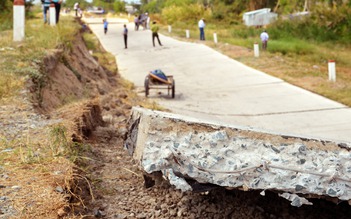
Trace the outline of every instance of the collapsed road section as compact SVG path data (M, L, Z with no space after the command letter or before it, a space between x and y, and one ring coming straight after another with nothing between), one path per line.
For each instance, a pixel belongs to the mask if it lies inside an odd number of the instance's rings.
M228 126L217 124L212 124L183 116L140 108L133 108L128 124L129 128L125 142L125 146L136 161L145 174L162 173L163 177L178 189L185 191L203 191L208 190L212 187L223 187L227 189L254 190L262 190L261 195L267 190L275 191L282 197L291 201L291 205L299 207L304 204L313 204L308 198L325 198L337 201L351 201L351 143L330 141L321 139L315 139L265 132L251 128Z

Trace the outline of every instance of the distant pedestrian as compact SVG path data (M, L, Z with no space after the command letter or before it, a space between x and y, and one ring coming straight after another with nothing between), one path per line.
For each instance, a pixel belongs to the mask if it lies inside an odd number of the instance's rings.
M162 46L162 45L160 41L158 33L159 29L159 27L156 23L156 21L153 21L151 28L152 34L152 40L154 48L155 46L155 38L157 38L159 45Z
M103 19L104 33L105 35L107 33L108 29L108 21L105 19Z
M143 18L142 14L141 13L138 17L138 30L141 25L142 27L143 22L142 18Z
M44 0L42 4L43 4L43 10L44 24L48 23L48 16L47 16L49 8L50 8L51 0Z
M260 35L260 36L262 43L262 50L266 50L267 49L267 45L269 37L268 33L267 33L265 29Z
M124 39L125 49L127 49L127 45L128 31L126 24L124 24L124 28L123 33Z
M146 29L150 29L150 17L147 12L146 14L145 12L146 18Z
M75 11L75 16L77 17L78 16L78 12L79 4L77 1L74 5L74 7L73 7Z
M83 16L83 11L79 6L78 9L78 14L81 19Z
M135 28L136 32L139 28L139 19L137 15L136 14L134 20L135 26L134 30Z
M62 4L63 0L52 0L52 2L53 2L55 6L56 16L56 24L59 23L59 19L61 7L61 2Z
M200 32L200 40L205 40L205 36L204 29L206 25L205 23L205 19L203 18L201 18L198 23L198 25Z

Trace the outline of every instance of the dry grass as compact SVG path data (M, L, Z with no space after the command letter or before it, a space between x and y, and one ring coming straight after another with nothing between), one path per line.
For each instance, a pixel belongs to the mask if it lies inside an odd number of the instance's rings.
M1 118L6 126L0 128L0 158L1 162L0 175L5 176L1 182L3 195L6 195L6 201L2 202L3 209L12 207L13 218L54 218L67 215L70 207L68 200L72 196L71 191L75 176L75 164L71 161L77 154L76 150L72 145L66 127L70 127L70 123L53 123L53 125L39 126L32 129L30 117L34 115L27 102L23 101L25 93L21 92L26 89L26 85L30 78L36 78L41 77L41 65L47 49L61 47L70 48L69 41L74 38L77 27L70 18L63 18L60 25L53 27L43 25L41 19L26 21L26 39L22 42L12 42L12 31L0 32L0 100L2 107ZM8 133L12 123L23 124L23 128L16 128L12 135ZM78 218L74 216L70 218Z

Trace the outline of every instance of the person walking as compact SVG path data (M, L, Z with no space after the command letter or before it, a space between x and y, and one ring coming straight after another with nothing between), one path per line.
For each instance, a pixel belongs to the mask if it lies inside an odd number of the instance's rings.
M138 15L135 15L134 21L135 25L134 30L136 30L136 32L139 28L139 20Z
M75 14L76 18L78 16L78 12L79 4L77 1L74 5Z
M267 33L265 29L260 35L260 37L262 44L262 50L266 50L267 48L267 44L269 37L268 33Z
M151 28L152 34L152 40L154 48L155 46L155 38L157 38L159 45L162 46L162 45L160 41L158 33L159 29L159 27L156 23L156 21L153 21Z
M145 12L146 18L146 29L150 29L150 17L147 12L146 14Z
M51 0L44 0L42 4L43 4L43 10L44 24L48 23L48 16L47 16L49 8L50 8Z
M79 5L78 8L78 14L81 19L83 16L83 11L80 7Z
M55 6L56 16L56 24L60 23L59 22L59 19L61 7L61 2L62 4L63 0L52 0L52 2L53 2Z
M105 35L107 33L108 29L108 21L105 19L103 19L104 33Z
M124 24L124 28L123 33L124 39L125 49L127 49L127 45L128 31L126 24Z
M205 40L205 36L204 29L206 25L205 23L205 19L203 18L201 18L198 23L198 25L200 32L200 40Z

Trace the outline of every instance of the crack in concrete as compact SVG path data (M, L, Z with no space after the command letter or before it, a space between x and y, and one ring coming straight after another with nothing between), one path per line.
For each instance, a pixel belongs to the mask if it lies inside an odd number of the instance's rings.
M208 115L219 116L231 116L236 117L234 116L241 117L246 117L265 116L275 115L290 114L300 113L311 112L315 112L328 111L344 109L348 109L348 107L344 106L346 107L339 107L329 108L319 109L301 110L291 111L273 112L267 113L249 114L229 114L211 113L196 110L192 110L174 107L171 108L189 111L191 112L200 113Z

